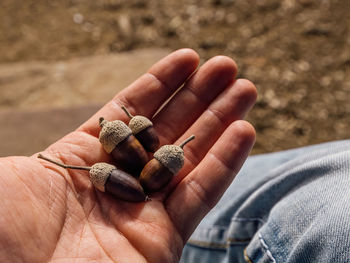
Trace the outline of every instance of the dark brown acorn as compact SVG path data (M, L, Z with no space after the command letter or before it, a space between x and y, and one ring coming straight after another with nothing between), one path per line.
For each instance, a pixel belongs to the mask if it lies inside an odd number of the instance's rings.
M135 136L140 142L148 152L155 152L159 146L159 139L157 134L153 126L153 123L147 118L143 116L138 115L134 116L129 113L125 106L121 106L121 107L130 119L129 124L129 126Z
M94 186L94 187L103 192L106 192L122 200L132 202L141 202L149 200L144 191L138 180L129 174L123 171L118 169L114 166L106 163L97 163L90 167L80 166L75 166L63 164L55 161L46 157L41 154L37 157L45 160L67 169L72 169L89 170L90 180Z
M106 152L111 154L116 161L119 166L125 170L131 173L136 176L140 176L139 175L144 166L148 161L148 156L144 148L132 133L131 129L123 122L119 120L111 121L106 121L101 116L100 121L100 125L102 128L99 135L99 139Z
M173 176L177 174L184 164L184 153L183 149L184 145L196 137L192 135L178 146L176 145L165 145L159 148L154 154L154 158L148 162L142 171L139 179L141 184L145 191L150 193L155 192L161 189L169 183Z

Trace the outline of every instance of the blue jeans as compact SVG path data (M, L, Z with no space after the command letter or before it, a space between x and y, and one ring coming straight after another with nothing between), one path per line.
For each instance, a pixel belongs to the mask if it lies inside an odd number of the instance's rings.
M220 201L214 208L202 221L189 240L184 249L181 262L202 262L268 263L281 262L285 263L328 262L350 262L350 140L328 143L280 152L253 156L249 158L236 178Z

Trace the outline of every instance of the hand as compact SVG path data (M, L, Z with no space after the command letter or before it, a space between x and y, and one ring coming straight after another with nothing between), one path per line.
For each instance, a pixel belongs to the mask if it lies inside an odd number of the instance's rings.
M186 241L204 216L216 203L232 181L250 152L255 140L255 132L251 125L241 120L251 108L256 98L256 89L251 82L241 79L236 80L236 64L228 57L218 56L208 61L196 71L199 61L198 55L193 50L183 49L171 54L157 63L145 74L128 87L118 94L95 115L75 131L69 134L45 150L45 155L67 164L89 166L97 162L111 162L110 158L103 150L98 139L99 128L98 119L102 116L109 121L117 119L128 121L128 118L118 105L124 104L132 114L144 115L151 118L165 101L186 81L185 85L153 119L154 126L160 137L161 145L181 142L191 134L195 134L197 138L185 146L185 166L165 190L152 196L152 201L140 203L129 203L118 200L107 194L96 191L90 182L87 171L67 170L35 157L9 157L0 159L1 174L0 179L0 262L89 262L177 262Z

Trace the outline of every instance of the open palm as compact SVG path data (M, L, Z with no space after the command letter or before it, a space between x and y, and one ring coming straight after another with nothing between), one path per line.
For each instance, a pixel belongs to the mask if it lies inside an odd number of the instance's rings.
M9 157L0 159L0 214L0 262L177 262L186 241L205 214L214 206L239 170L250 151L255 139L254 129L242 119L252 106L256 98L255 86L247 80L235 79L236 65L231 59L221 56L215 57L208 61L196 71L199 61L198 55L193 50L183 49L174 52L154 65L149 71L117 95L95 115L75 131L69 134L45 150L43 154L66 164L90 166L97 162L111 162L110 158L103 150L98 139L99 128L98 119L102 116L108 120L120 119L127 122L128 118L118 105L124 104L132 114L144 115L151 118L168 99L186 82L180 91L152 119L155 128L159 135L161 144L179 143L193 133L197 138L185 147L185 165L180 172L163 191L152 196L152 201L140 203L130 203L118 200L109 195L95 190L90 182L86 171L66 170L35 157Z

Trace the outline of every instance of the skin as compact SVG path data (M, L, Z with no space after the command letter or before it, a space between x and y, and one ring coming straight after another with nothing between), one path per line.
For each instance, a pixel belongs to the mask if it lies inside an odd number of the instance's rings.
M232 181L247 157L255 141L255 132L252 126L243 119L256 100L256 89L252 83L243 79L236 79L237 66L230 58L222 56L214 57L198 68L199 57L192 49L182 49L172 53L152 66L149 71L117 95L98 112L76 130L50 146L42 154L67 164L89 166L97 162L111 162L110 157L103 150L98 140L99 126L98 118L102 116L108 120L119 119L127 122L128 118L118 105L125 105L131 113L145 116L151 118L165 101L186 81L185 85L173 98L153 119L154 126L159 135L161 145L174 143L178 144L194 133L196 138L184 147L186 159L184 167L180 172L163 191L152 196L152 201L141 203L129 203L117 200L107 194L99 192L91 185L86 171L66 170L38 158L34 155L30 157L8 157L0 159L0 215L0 262L178 262L185 243L200 221L217 202Z

